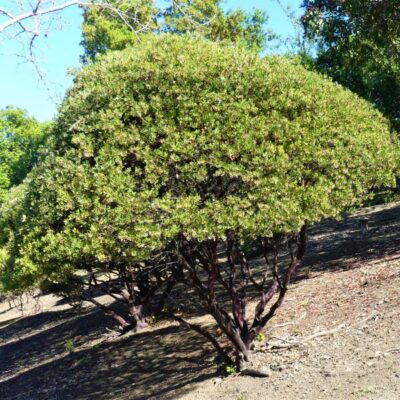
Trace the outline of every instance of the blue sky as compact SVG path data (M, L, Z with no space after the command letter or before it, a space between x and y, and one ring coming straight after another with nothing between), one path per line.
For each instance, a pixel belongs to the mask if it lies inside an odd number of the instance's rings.
M27 62L17 54L21 54L21 47L15 41L2 39L0 43L0 108L11 105L26 109L29 114L42 121L52 119L56 113L58 105L72 80L67 70L80 67L79 57L82 53L80 26L82 19L79 8L71 8L63 11L62 18L63 29L58 31L51 31L46 38L42 37L37 40L37 64L44 75L45 84L40 78L33 65ZM293 28L285 13L275 0L252 0L246 1L226 0L224 6L227 9L241 8L247 10L258 8L266 11L270 18L267 26L275 32L285 37L295 34ZM281 3L285 6L289 6L294 10L299 12L300 0L282 0Z

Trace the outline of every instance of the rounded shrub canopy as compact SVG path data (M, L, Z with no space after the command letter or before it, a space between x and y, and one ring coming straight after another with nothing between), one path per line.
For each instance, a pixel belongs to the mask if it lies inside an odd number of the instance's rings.
M397 145L391 135L386 120L368 103L337 84L283 57L261 58L245 51L183 36L162 35L150 37L122 52L112 52L79 73L62 107L53 132L53 141L47 157L31 175L27 187L17 237L20 242L14 260L15 270L51 270L63 274L85 263L124 263L143 259L178 236L199 240L223 238L228 230L234 230L243 239L296 230L307 221L311 223L326 217L336 217L347 207L360 203L372 187L392 184L397 163Z

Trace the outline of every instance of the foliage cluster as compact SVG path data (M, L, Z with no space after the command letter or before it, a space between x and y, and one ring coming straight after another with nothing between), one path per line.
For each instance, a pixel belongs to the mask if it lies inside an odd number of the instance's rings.
M207 337L225 360L230 358L216 337L202 327L186 322L182 316L194 307L210 313L235 349L237 366L249 359L252 343L283 301L291 277L300 267L306 244L306 226L327 217L338 217L348 207L361 204L370 188L393 184L398 161L397 144L384 117L369 104L346 89L282 57L262 58L241 48L227 48L211 42L182 35L146 36L124 51L111 52L79 73L66 99L53 129L47 155L18 189L20 193L3 204L1 216L9 249L3 281L9 289L24 289L33 285L91 301L116 320L124 330L138 328L144 325L149 314L163 312ZM265 267L258 268L247 260L242 244L250 241L258 243L265 258ZM127 307L124 316L115 308L100 303L95 297L105 292ZM252 319L248 320L246 304L251 291L259 298ZM286 248L291 256L287 267L278 256ZM190 297L192 305L184 301Z
M389 117L396 128L400 130L400 2L396 0L384 0L380 1L368 0L308 0L303 2L305 13L302 20L306 35L317 42L318 50L316 65L318 70L327 74L337 81L368 100Z
M35 119L28 116L25 111L14 107L8 107L0 111L0 206L10 196L10 206L13 207L13 202L11 199L15 197L13 191L23 180L37 161L40 149L44 143L50 129L50 124L41 124ZM7 244L9 241L11 219L7 224L0 216L0 273L3 271L8 257ZM0 282L0 293L3 286ZM11 217L12 212L7 214Z
M39 149L43 144L50 128L50 124L41 124L35 119L28 116L24 110L12 107L8 107L0 111L0 204L4 199L9 189L21 183L38 158L38 153Z

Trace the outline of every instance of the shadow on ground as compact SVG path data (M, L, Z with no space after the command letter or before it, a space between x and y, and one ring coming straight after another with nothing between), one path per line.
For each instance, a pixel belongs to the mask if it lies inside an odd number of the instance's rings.
M92 313L68 320L51 328L0 347L0 399L5 400L18 400L117 399L174 399L179 393L183 393L188 384L202 381L215 375L216 371L211 362L204 359L212 357L212 353L201 337L176 326L136 334L114 341L104 342L89 348L83 348L90 337L99 336L107 323L100 312ZM65 352L65 346L68 340L72 340L77 349L71 353ZM2 336L9 329L14 329L13 325L0 331Z
M366 215L354 216L345 220L337 221L326 221L315 226L310 229L310 240L304 265L314 271L332 271L347 270L359 266L364 263L389 257L392 261L400 257L400 234L400 205L395 205L389 208L375 208L373 212ZM362 220L368 220L368 231L363 233L360 226Z

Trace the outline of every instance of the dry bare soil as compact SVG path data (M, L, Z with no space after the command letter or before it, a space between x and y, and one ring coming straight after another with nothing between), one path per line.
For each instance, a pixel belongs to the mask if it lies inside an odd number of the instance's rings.
M49 296L30 298L24 308L24 316L14 305L11 309L7 302L0 305L0 400L132 399L230 400L343 399L373 399L400 400L400 235L400 202L389 205L372 207L364 210L345 221L328 221L311 228L309 255L299 276L292 284L286 302L265 332L266 340L257 343L256 364L270 367L271 377L263 378L235 375L225 376L215 365L212 350L203 338L168 321L160 321L145 331L120 337L116 336L109 321L98 311L88 308L77 314L59 299ZM359 228L359 222L363 217L369 219L369 232L364 236Z

